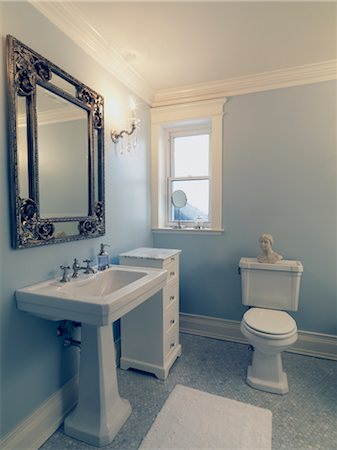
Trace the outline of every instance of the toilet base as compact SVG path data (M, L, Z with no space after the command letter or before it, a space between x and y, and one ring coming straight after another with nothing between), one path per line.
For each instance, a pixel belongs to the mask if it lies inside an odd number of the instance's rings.
M283 395L289 392L287 376L283 369L281 356L282 352L290 347L297 341L297 333L296 329L292 332L281 336L269 335L265 333L258 333L248 328L243 320L240 328L243 334L247 338L248 343L252 345L253 349L251 365L247 369L247 384L254 388L264 391Z
M284 372L281 373L278 381L274 381L254 376L253 373L254 372L252 366L249 366L247 372L247 377L246 381L248 385L256 389L261 390L267 392L279 394L283 395L289 392L288 382L287 378L287 374Z

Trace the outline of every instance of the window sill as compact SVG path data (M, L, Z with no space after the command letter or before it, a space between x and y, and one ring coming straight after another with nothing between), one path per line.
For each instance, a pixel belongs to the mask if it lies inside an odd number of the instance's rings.
M196 234L215 235L219 235L224 233L224 229L216 229L208 228L196 229L191 227L181 228L162 227L160 228L152 228L152 232L160 234L161 233L171 233L176 234L174 233L187 234Z

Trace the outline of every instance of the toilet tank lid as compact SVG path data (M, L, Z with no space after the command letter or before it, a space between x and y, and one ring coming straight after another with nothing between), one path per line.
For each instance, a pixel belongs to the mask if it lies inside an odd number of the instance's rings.
M281 260L274 264L268 263L262 263L258 262L256 258L242 257L239 263L239 267L243 269L257 269L257 270L261 269L266 270L283 271L298 272L303 273L303 266L300 261L292 260Z

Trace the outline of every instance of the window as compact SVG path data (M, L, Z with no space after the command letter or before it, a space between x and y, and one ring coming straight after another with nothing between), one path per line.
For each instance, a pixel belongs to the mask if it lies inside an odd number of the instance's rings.
M166 220L168 226L174 226L178 221L187 226L193 226L197 223L208 227L210 214L210 149L210 128L195 128L181 130L177 129L169 132L168 148L170 163L168 166L168 199L172 199L172 193L177 190L181 190L186 194L187 200L186 206L179 208L174 207L171 200L168 202L167 209L168 214Z
M173 230L178 221L184 226L176 232L192 230L196 232L195 225L202 223L203 227L198 231L222 231L222 156L223 108L225 100L213 100L155 108L151 109L151 148L152 182L152 227L154 231L164 231ZM180 209L173 206L171 200L172 193L177 190L181 190L185 192L187 199L187 205Z

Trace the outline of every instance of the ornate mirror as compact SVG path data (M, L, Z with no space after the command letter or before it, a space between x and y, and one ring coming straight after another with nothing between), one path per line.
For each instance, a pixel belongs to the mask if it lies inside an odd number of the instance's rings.
M101 236L105 234L104 193L104 98L13 37L7 35L7 62L9 105L10 149L10 173L12 216L12 239L14 248L22 248Z

